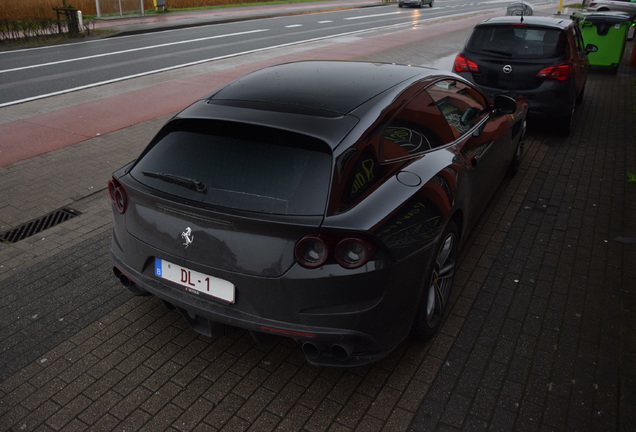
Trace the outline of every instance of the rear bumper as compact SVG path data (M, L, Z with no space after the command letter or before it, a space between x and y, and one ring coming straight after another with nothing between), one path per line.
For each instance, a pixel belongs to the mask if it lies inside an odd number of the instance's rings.
M534 89L516 90L508 90L489 87L481 85L475 82L471 73L461 72L459 75L472 82L485 92L491 97L500 94L507 95L516 99L519 96L523 96L527 101L529 105L528 115L532 117L563 117L568 115L571 111L575 103L577 95L577 91L572 82L562 82L554 80L548 80L544 82L538 87Z
M356 366L375 362L387 354L408 336L419 302L419 289L423 264L406 261L390 268L349 271L339 268L332 271L309 270L296 266L280 278L260 278L217 272L213 276L231 281L236 287L236 301L233 305L211 297L190 293L179 285L161 279L154 275L152 261L153 252L140 242L132 248L141 259L126 255L114 240L111 254L117 275L136 294L147 292L178 309L195 331L208 336L220 336L223 332L222 326L240 327L253 333L289 337L300 343L309 362L317 365L340 366ZM176 257L164 257L187 267L196 267L191 263L180 263Z
M570 90L566 88L561 88L554 86L546 90L542 90L519 92L504 92L494 89L488 89L499 94L504 93L516 98L518 95L522 95L527 101L529 106L528 115L531 117L564 117L571 113L572 108L575 104L576 96L571 94Z

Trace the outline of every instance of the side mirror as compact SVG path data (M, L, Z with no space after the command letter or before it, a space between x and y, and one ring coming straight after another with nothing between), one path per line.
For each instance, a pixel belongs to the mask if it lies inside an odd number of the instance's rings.
M593 44L587 44L585 48L585 52L587 53L591 53L598 52L598 46L597 46Z
M498 95L494 97L494 110L501 114L511 114L515 113L517 109L517 105L516 101L512 98L508 96L502 95Z

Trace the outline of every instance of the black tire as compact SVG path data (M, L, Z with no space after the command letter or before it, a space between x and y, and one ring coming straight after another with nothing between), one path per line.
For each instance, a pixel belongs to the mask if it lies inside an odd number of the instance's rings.
M432 0L431 1L429 5L430 8L434 7L433 6L434 1Z
M523 156L524 148L524 142L526 131L526 125L525 121L524 121L517 145L516 151L514 156L509 166L507 171L509 176L513 176L517 174L519 170Z
M556 124L556 129L561 135L567 136L571 133L573 126L574 115L575 107L575 103L569 111L567 115L556 119L557 123Z
M414 338L422 340L431 338L438 330L443 320L447 304L450 296L455 269L457 262L459 236L456 224L451 221L446 227L440 241L435 250L435 257L430 268L426 273L424 277L423 290L419 308L412 327L412 334Z
M508 168L507 172L510 177L515 176L519 171L523 154L524 144L521 139L517 145L517 149L515 154Z
M583 87L579 93L577 95L576 100L576 104L579 105L583 102L585 89L585 86L583 86Z

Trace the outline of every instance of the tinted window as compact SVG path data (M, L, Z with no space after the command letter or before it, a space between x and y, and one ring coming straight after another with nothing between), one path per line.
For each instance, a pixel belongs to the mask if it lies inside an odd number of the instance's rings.
M310 137L275 130L228 123L196 122L185 122L163 135L147 149L131 170L131 175L140 182L153 188L197 202L236 209L275 214L316 215L324 212L331 173L331 157L325 144Z
M474 126L482 120L487 113L487 105L485 99L477 90L462 82L453 80L443 80L432 85L427 90L433 100L441 112L444 118L448 123L456 139L470 130Z
M362 196L382 179L384 170L381 164L377 160L372 151L367 148L359 155L352 156L348 164L348 180L345 184L345 187L341 194L341 198L344 202L348 203L352 202Z
M565 54L566 44L566 36L564 32L556 29L518 25L503 25L499 26L480 26L476 27L467 44L467 50L488 54L497 54L503 57L544 58L558 57Z
M441 113L435 102L426 92L422 91L408 102L391 120L382 133L382 153L384 160L395 160L424 152L431 149L454 141L455 137Z
M574 33L574 37L573 38L575 42L577 51L581 52L585 51L585 47L584 40L582 36L582 34L578 26L573 26L571 28Z

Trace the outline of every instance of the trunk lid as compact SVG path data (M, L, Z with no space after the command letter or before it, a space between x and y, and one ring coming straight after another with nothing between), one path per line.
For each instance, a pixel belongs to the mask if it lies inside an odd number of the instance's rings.
M147 244L156 251L157 257L197 270L210 273L209 269L267 277L280 277L295 263L294 248L298 240L318 227L322 220L321 216L256 218L243 215L219 212L195 206L178 203L173 200L160 198L145 191L127 187L129 206L125 215L126 230L134 237Z
M128 208L125 214L126 228L131 235L156 249L159 258L176 260L178 264L205 272L202 266L226 271L271 277L280 276L294 263L294 244L306 233L319 227L325 214L334 159L328 144L316 138L279 129L207 120L173 122L159 134L120 180L128 193Z

